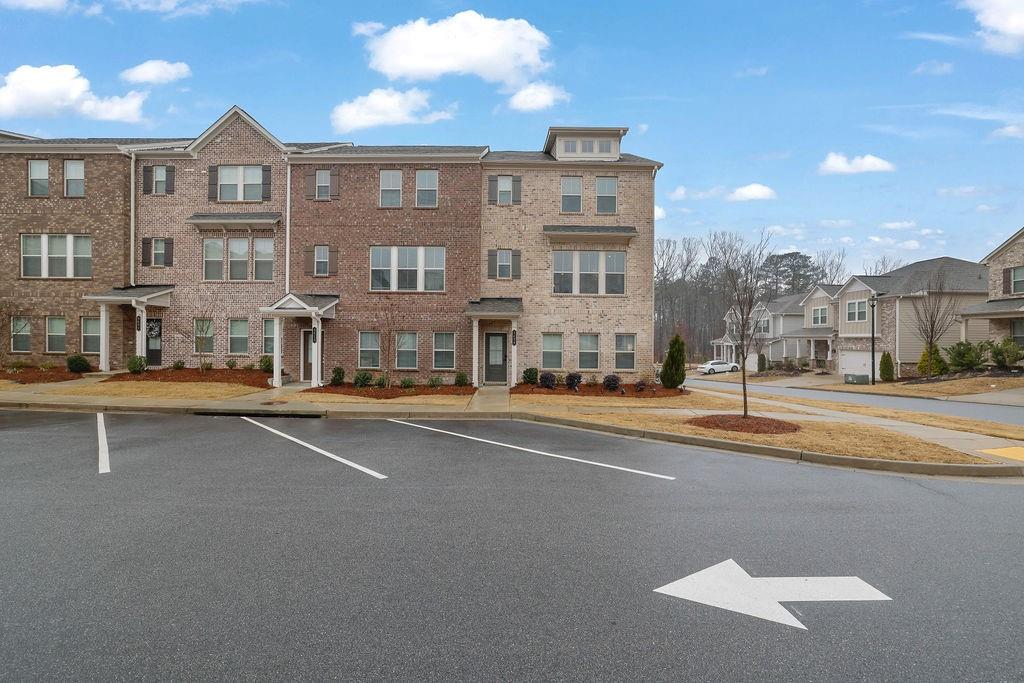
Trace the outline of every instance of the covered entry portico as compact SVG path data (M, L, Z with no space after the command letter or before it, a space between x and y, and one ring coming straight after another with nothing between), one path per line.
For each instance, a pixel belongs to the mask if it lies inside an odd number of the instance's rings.
M308 380L311 387L323 386L323 373L322 366L324 338L322 320L335 318L335 309L340 297L332 295L289 293L270 306L260 308L260 314L273 320L273 371L272 386L282 387L283 329L283 320L289 318L310 318L310 329L301 331L299 340L300 358L300 367L308 354L309 376L303 379Z
M82 296L84 300L97 302L100 306L100 334L99 371L104 372L110 370L110 320L109 309L110 305L131 306L135 313L135 355L146 356L150 331L149 308L166 308L170 306L170 299L174 285L145 285L115 288L103 293ZM162 343L162 329L157 339L158 343Z
M485 384L515 386L518 378L518 321L522 311L522 298L482 298L476 301L470 301L466 311L472 322L472 383L475 388ZM480 371L481 360L484 366L483 377Z

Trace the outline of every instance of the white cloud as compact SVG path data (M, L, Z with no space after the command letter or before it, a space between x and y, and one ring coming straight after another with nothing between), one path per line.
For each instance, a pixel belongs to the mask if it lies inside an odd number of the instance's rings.
M975 207L975 212L980 213L991 213L997 210L994 206L987 204L980 204Z
M645 123L640 123L634 128L639 135L643 135L647 133L649 129L649 124Z
M149 60L134 67L122 71L120 75L121 79L129 82L136 83L162 84L171 82L191 76L191 70L188 64L183 62L176 62L172 63L164 60Z
M734 77L738 78L763 77L767 75L770 70L768 66L760 66L758 67L749 67L735 72Z
M570 96L562 87L544 82L536 82L528 84L514 93L509 99L509 106L513 109L520 111L537 111L549 108L558 102L570 100Z
M943 235L944 231L940 229L934 228L923 228L917 233L924 237L933 237Z
M993 131L992 136L997 137L1019 139L1024 139L1024 126L1016 124L1011 124Z
M849 219L824 219L819 222L820 226L824 228L848 228L854 226L854 221Z
M768 200L777 198L776 192L771 188L765 185L758 183L754 183L734 189L727 197L727 200L733 202L741 202L759 200Z
M928 60L920 64L912 71L912 75L929 75L934 76L947 75L953 73L954 67L952 63L935 60Z
M931 112L933 115L950 116L970 120L1000 123L1004 125L992 133L993 137L1012 138L1019 138L1024 137L1024 112L971 103L963 103L934 108Z
M773 225L766 228L766 232L773 236L781 236L790 237L794 239L801 240L806 239L806 231L802 225L792 225L788 226L778 225Z
M689 196L693 199L698 200L702 200L716 198L726 193L727 188L723 186L715 186L705 190L696 190L689 192Z
M880 228L888 230L906 230L915 228L917 225L916 221L908 220L896 221L886 222L879 225Z
M855 174L873 172L892 172L897 169L891 162L870 154L860 156L856 156L851 159L842 154L830 152L819 166L818 171L820 175L845 174Z
M977 23L982 27L976 34L982 41L985 48L990 51L1003 54L1016 54L1024 50L1024 5L1018 0L962 0L958 6L973 12Z
M907 250L915 250L920 249L921 246L919 242L916 240L911 239L898 243L896 247Z
M939 188L937 192L939 196L948 197L975 197L987 194L983 189L976 186L958 186L960 187Z
M686 199L688 191L686 187L682 185L679 185L670 192L668 196L671 201L680 201Z
M917 240L909 239L911 240L897 241L896 239L889 237L869 236L869 241L873 244L883 247L889 247L907 250L915 250L920 249L920 244Z
M656 221L664 219L667 215L665 210L662 206L655 205L654 210L654 220Z
M163 15L167 18L175 18L185 16L204 16L215 10L234 11L243 5L262 1L260 0L117 0L121 9L153 12Z
M902 34L903 39L919 40L938 43L948 45L964 45L967 41L964 37L947 34L928 32L919 32L909 32Z
M852 237L848 236L843 236L839 238L838 242L846 246L854 246L856 243Z
M0 117L56 116L61 114L72 113L96 120L136 123L142 121L142 105L148 93L131 91L122 96L98 97L91 91L89 82L74 65L38 66L21 65L4 76L4 84L0 89Z
M374 36L385 28L385 25L379 22L373 21L366 22L354 22L352 25L351 32L353 36Z
M452 108L444 110L430 110L430 93L416 88L403 91L388 88L372 90L369 94L339 104L332 110L331 119L335 132L344 133L360 129L385 125L418 124L427 124L454 117Z
M43 11L60 11L66 9L68 5L67 0L0 0L0 7L11 9L17 9Z

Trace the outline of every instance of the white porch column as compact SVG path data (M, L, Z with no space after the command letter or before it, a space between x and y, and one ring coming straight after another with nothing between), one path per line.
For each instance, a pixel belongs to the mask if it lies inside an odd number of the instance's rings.
M132 303L136 313L136 328L135 355L145 357L146 353L146 338L147 316L146 306Z
M833 351L832 344L832 340L830 336L827 340L827 360L830 361L832 360Z
M964 342L968 340L968 334L969 318L961 318L960 331L960 341Z
M479 319L475 317L472 320L472 385L479 388Z
M312 350L310 386L315 388L321 386L322 370L321 365L322 325L320 317L313 316L312 321L313 335Z
M509 387L515 387L517 383L518 373L517 351L518 343L517 324L518 322L516 318L511 318L511 336L516 342L511 347L511 375L509 383Z
M282 356L283 352L282 345L282 321L280 317L273 317L273 345L274 350L273 361L273 375L272 386L277 387L281 387L283 382L282 379Z
M110 370L110 364L109 321L108 304L100 304L100 315L99 317L100 325L99 371L106 372Z

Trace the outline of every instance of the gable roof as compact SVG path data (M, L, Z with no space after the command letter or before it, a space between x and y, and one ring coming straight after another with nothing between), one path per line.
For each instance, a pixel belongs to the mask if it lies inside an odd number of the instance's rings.
M941 275L946 291L965 293L988 293L988 267L982 264L951 257L938 257L909 264L880 275L856 275L851 277L834 296L847 289L852 282L858 281L868 287L878 296L905 296L917 294L927 291L930 284Z
M766 307L771 314L782 315L803 315L801 303L806 294L802 292L801 293L786 295L767 302Z
M10 131L0 129L0 140L6 139L23 141L26 140L36 140L36 137Z
M808 291L800 301L800 305L803 306L807 299L811 298L817 291L820 291L830 298L834 298L839 291L843 288L844 284L827 283L818 283Z
M995 257L1001 252L1019 239L1024 241L1024 227L1022 227L981 260L982 264L988 265L989 261Z
M577 164L600 165L641 166L652 166L660 169L664 165L660 162L628 153L620 153L619 159L614 161L596 159L592 160L582 159L575 159L558 161L549 153L541 151L498 150L500 151L489 151L481 160L486 163L527 164L539 163L544 164Z
M185 150L191 152L202 148L219 132L235 119L240 118L248 123L281 151L285 151L285 146L250 115L235 104L199 136L186 146Z

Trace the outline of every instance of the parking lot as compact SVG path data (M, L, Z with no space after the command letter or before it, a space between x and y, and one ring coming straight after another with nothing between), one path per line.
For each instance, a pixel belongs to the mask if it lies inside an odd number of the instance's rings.
M0 411L0 679L184 678L619 679L1016 679L1024 672L1022 576L1024 489L1016 482L979 482L857 472L510 421L387 421L139 415ZM730 559L754 577L858 577L891 600L786 602L801 628L660 593L655 589Z

